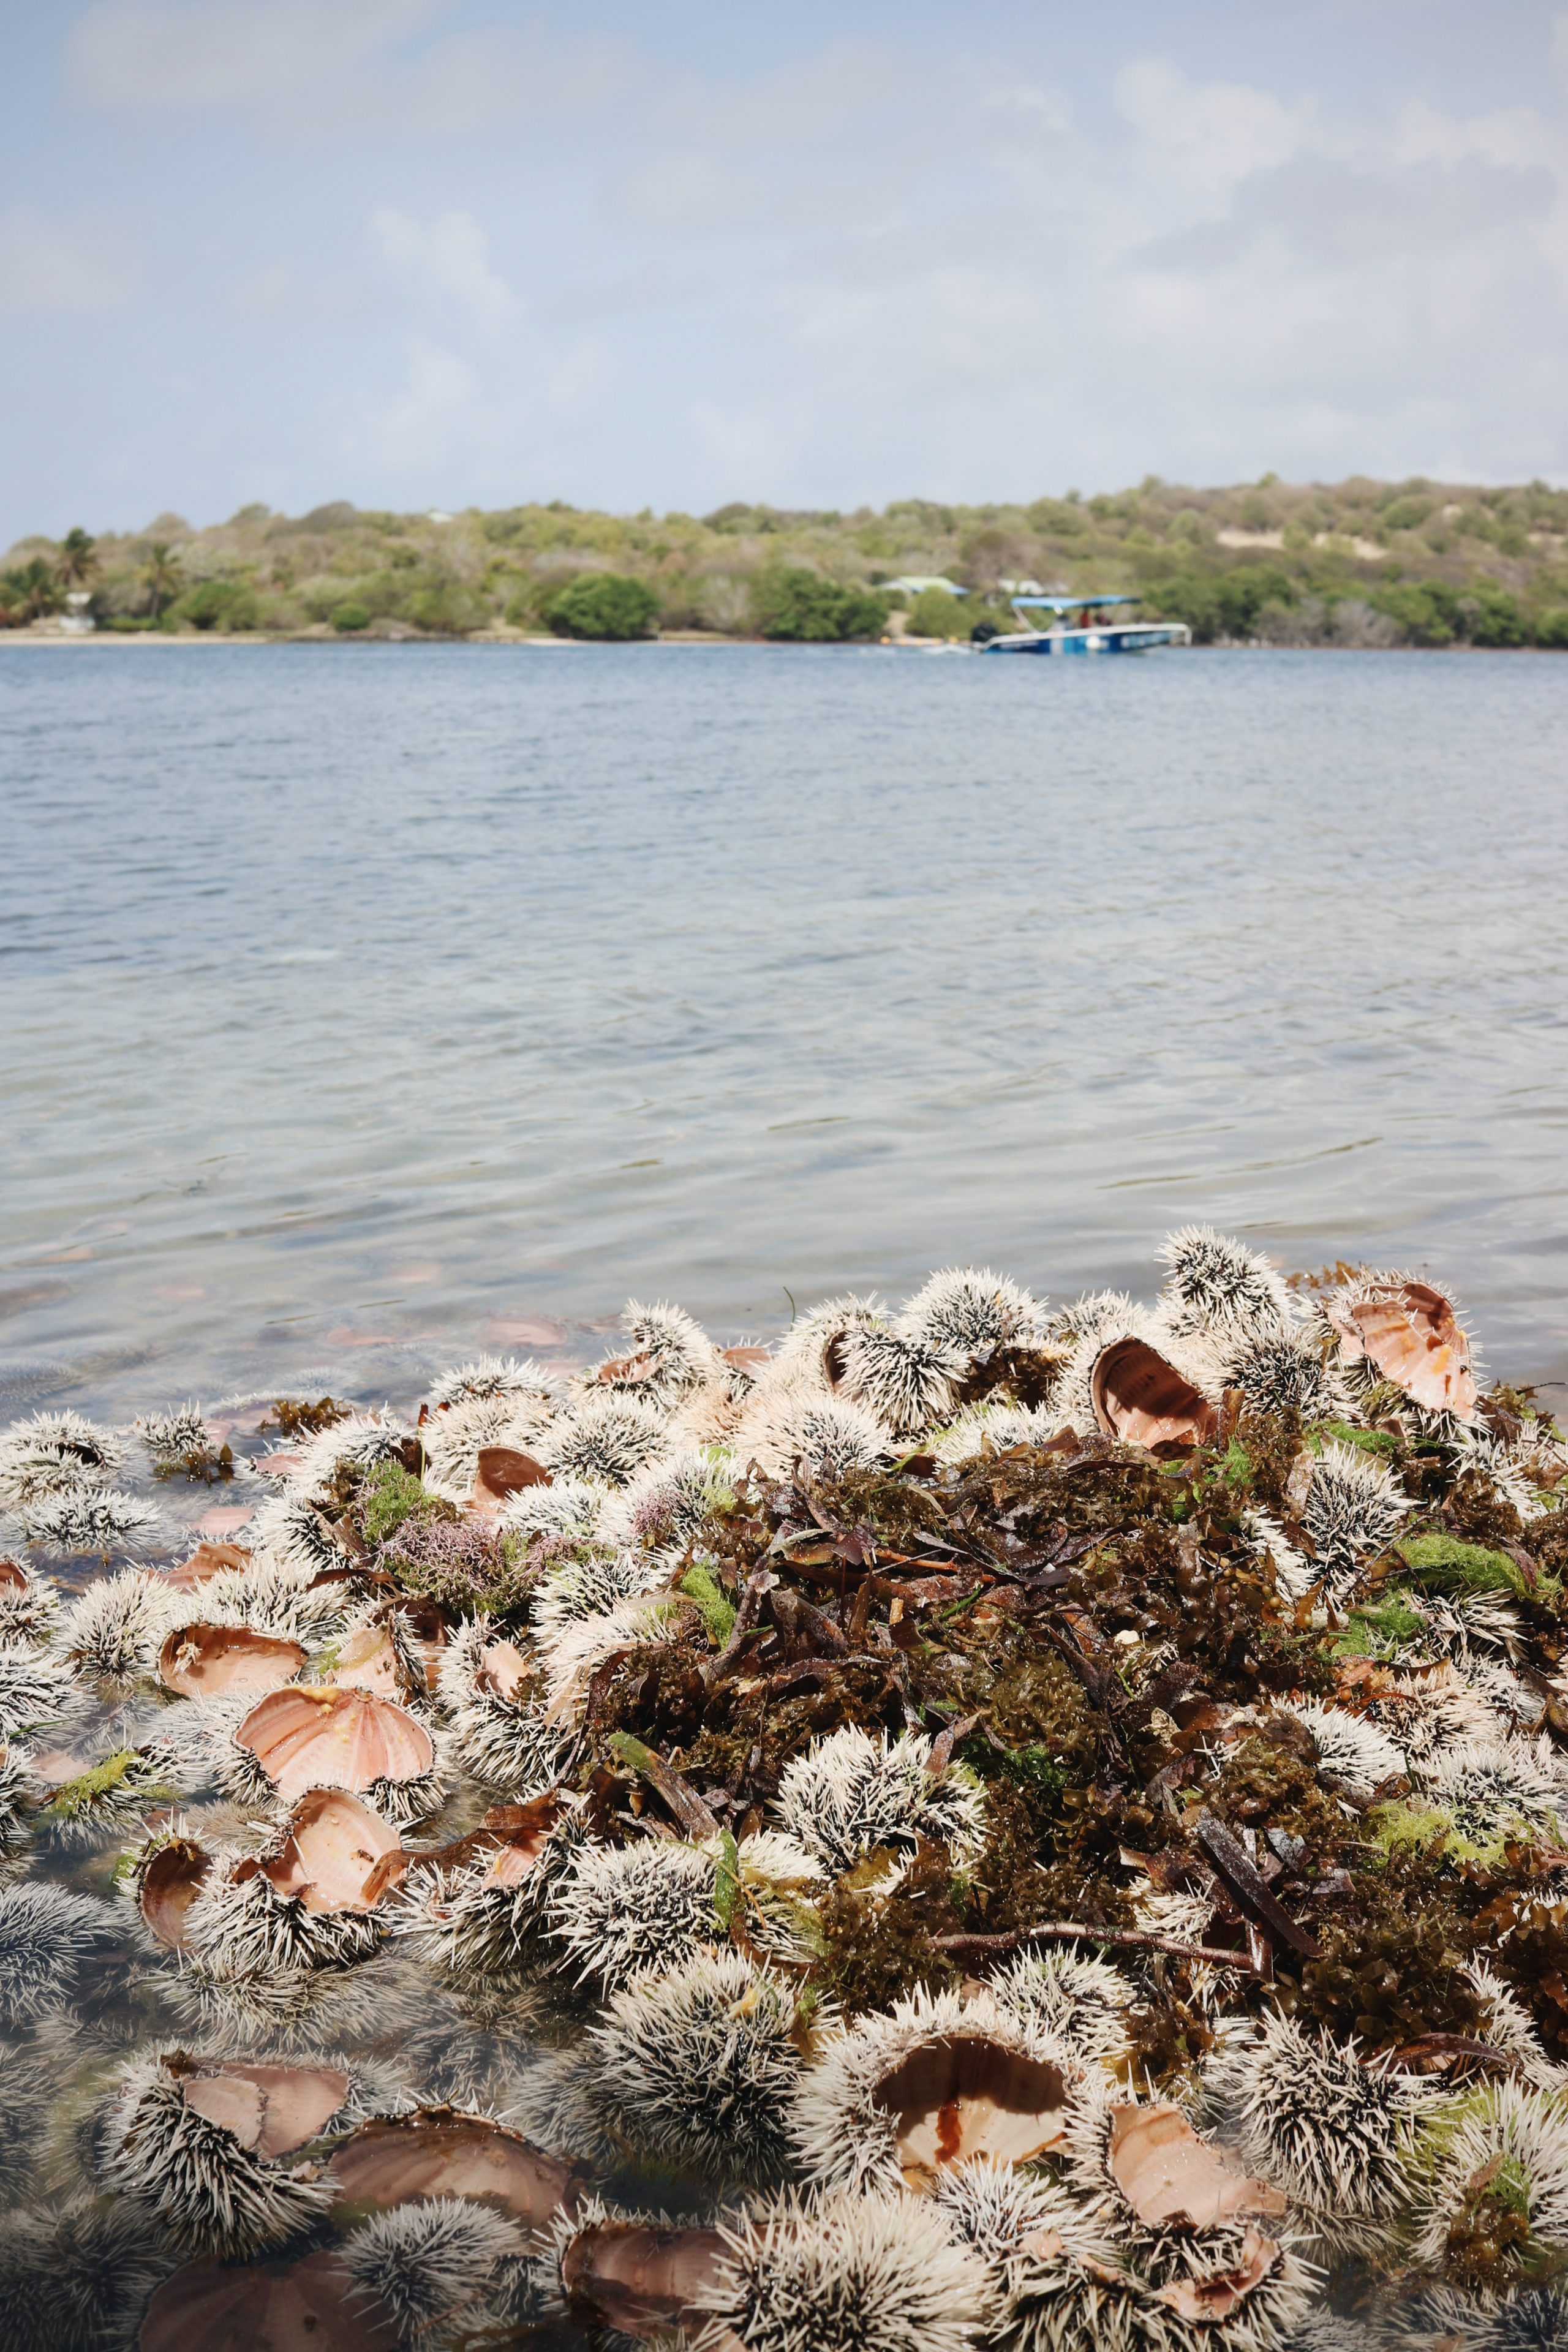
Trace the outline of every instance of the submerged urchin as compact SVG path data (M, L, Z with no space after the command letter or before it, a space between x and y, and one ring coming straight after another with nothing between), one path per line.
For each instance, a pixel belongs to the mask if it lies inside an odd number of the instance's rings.
M142 2218L115 2201L78 2195L53 2205L10 2211L0 2217L0 2352L132 2352L147 2299L172 2264L149 2237Z
M723 1937L716 1905L716 1871L712 1857L699 1849L659 1839L624 1848L584 1845L552 1888L549 1933L579 1981L614 1991L639 1972L679 1969Z
M958 1856L973 1851L984 1837L984 1794L974 1776L960 1764L931 1770L932 1742L922 1734L906 1732L895 1739L847 1724L816 1742L784 1769L774 1810L782 1830L819 1861L827 1874L838 1874L879 1845L908 1853L922 1839L945 1842Z
M60 1604L59 1589L51 1578L42 1575L14 1559L0 1559L0 1647L50 1640L58 1622Z
M37 1815L38 1825L58 1846L89 1848L108 1837L121 1837L142 1822L149 1807L172 1803L179 1793L175 1782L182 1759L172 1741L155 1740L142 1748L121 1747L109 1752L68 1780L55 1786Z
M331 2204L332 2186L308 2165L289 2166L284 2159L313 2137L347 2094L348 2077L339 2074L337 2095L304 2099L298 2117L282 2109L274 2123L266 2092L257 2093L245 2077L259 2068L226 2075L221 2060L205 2068L182 2052L151 2053L131 2062L108 2103L100 2126L100 2172L106 2187L117 2192L181 2247L233 2260L280 2244L321 2220Z
M123 1491L78 1480L20 1507L18 1516L27 1540L61 1556L101 1555L154 1548L163 1524L156 1507Z
M137 1418L135 1430L157 1465L177 1465L188 1456L209 1457L216 1450L214 1437L198 1402L192 1401Z
M1363 2064L1353 2042L1339 2044L1325 2033L1313 2037L1279 2012L1268 2012L1252 2041L1224 2045L1205 2072L1205 2090L1218 2114L1226 2137L1250 2169L1286 2191L1310 2234L1334 2253L1373 2254L1383 2244L1409 2192L1414 2135L1418 2119L1433 2106L1434 2088L1421 2077Z
M374 2215L348 2236L342 2262L362 2293L389 2315L403 2342L417 2345L447 2337L451 2326L478 2324L503 2266L521 2265L528 2255L528 2242L517 2220L465 2197L424 2198Z
M1279 1335L1289 1329L1293 1319L1291 1297L1283 1278L1266 1255L1207 1225L1189 1225L1169 1234L1158 1253L1168 1272L1160 1300L1161 1318L1174 1336L1204 1336L1226 1341Z
M52 1653L27 1645L0 1646L0 1738L7 1741L57 1725L86 1710L88 1700L66 1660Z
M108 1907L95 1898L48 1882L26 1882L0 1890L0 2023L23 2023L51 2013L70 2003L84 1967L114 1934L114 1918Z
M0 1437L0 1507L27 1504L66 1486L112 1480L125 1468L129 1452L118 1434L69 1410L39 1412L11 1424Z
M584 1395L540 1441L540 1458L556 1474L602 1486L622 1487L668 1449L666 1418L653 1402L637 1394L611 1393Z
M793 1985L737 1952L714 1952L673 1973L636 1979L613 1998L601 2023L591 2030L594 2099L616 2135L639 2156L716 2180L773 2181L784 2173L788 2160L790 2107L801 2074L797 2000Z
M1122 2057L1130 2044L1129 2014L1138 1999L1133 1987L1117 1968L1068 1949L1020 1952L988 1979L988 1990L996 2000L1026 2021L1032 2029L1057 2041L1080 2060L1108 2062Z
M719 2341L738 2342L749 2352L970 2352L987 2310L986 2282L979 2262L947 2231L933 2228L921 2200L874 2195L805 2201L789 2196L719 2231L725 2256L702 2301Z
M1387 1465L1353 1446L1335 1441L1326 1445L1313 1466L1301 1518L1314 1553L1318 1573L1336 1597L1350 1587L1364 1559L1391 1544L1412 1504Z

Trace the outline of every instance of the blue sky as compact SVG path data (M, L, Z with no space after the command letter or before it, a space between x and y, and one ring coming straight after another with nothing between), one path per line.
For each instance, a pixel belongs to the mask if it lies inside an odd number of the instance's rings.
M970 500L1169 479L1377 476L1568 479L1568 9L1531 0L1300 0L1300 5L1007 0L734 8L695 0L531 7L489 0L0 0L0 331L5 335L0 546L26 530L139 526L164 509L206 522L256 499L294 513L333 497L397 509L542 499L701 512L732 498L844 508L915 494Z

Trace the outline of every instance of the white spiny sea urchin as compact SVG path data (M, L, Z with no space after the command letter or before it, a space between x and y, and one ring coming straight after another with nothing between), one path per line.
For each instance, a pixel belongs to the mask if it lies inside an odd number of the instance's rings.
M847 1869L879 1845L908 1852L922 1838L946 1842L959 1856L973 1851L984 1837L984 1800L981 1786L964 1766L950 1764L934 1773L930 1768L933 1744L924 1734L906 1732L895 1739L847 1724L791 1760L783 1775L774 1811L783 1831L818 1860L829 1875Z
M192 1401L137 1418L133 1427L157 1465L177 1464L189 1455L207 1456L215 1451L213 1436L198 1402Z
M1415 2126L1436 2097L1431 2084L1418 2075L1365 2065L1353 2042L1338 2044L1325 2033L1311 2037L1289 2018L1272 2011L1264 2017L1254 2039L1224 2046L1205 2070L1205 2090L1219 2114L1222 2131L1249 2169L1286 2191L1296 2210L1296 2217L1323 2247L1336 2255L1377 2252L1408 2195Z
M953 1266L935 1272L907 1303L897 1319L897 1328L908 1337L919 1338L968 1363L984 1351L1006 1348L1037 1348L1044 1342L1048 1326L1045 1304L1010 1278L994 1274L992 1269Z
M46 1642L53 1637L61 1604L59 1589L53 1580L15 1560L0 1562L0 1646Z
M1340 1417L1350 1410L1349 1398L1336 1369L1303 1334L1266 1331L1225 1346L1220 1360L1224 1386L1238 1391L1247 1407L1254 1412L1298 1418L1304 1423Z
M546 1648L557 1643L568 1626L603 1616L621 1604L651 1594L664 1584L667 1571L664 1561L632 1549L596 1547L583 1556L548 1572L531 1597L531 1618L537 1641Z
M58 1638L60 1649L86 1676L108 1683L126 1684L152 1674L165 1637L180 1620L182 1597L163 1579L142 1570L128 1569L93 1580L64 1612Z
M325 1517L303 1493L290 1489L260 1504L248 1529L252 1576L264 1568L305 1583L321 1574L344 1568L346 1560Z
M606 1487L622 1487L668 1450L665 1417L652 1402L637 1393L586 1394L540 1439L540 1457L554 1474Z
M986 2314L986 2284L981 2265L952 2235L932 2227L921 2200L875 2195L804 2201L789 2196L721 2231L727 2257L703 2305L712 2315L715 2341L743 2345L746 2352L972 2352Z
M640 2157L714 2180L763 2183L777 2180L787 2167L791 2105L800 2079L796 1993L789 1982L735 1951L700 1956L677 1972L637 1977L614 1996L600 2023L590 2030L594 2098L616 2136Z
M78 1480L20 1507L18 1515L26 1540L65 1557L135 1551L155 1548L163 1522L155 1506L121 1490Z
M1274 1337L1290 1329L1294 1318L1291 1296L1281 1276L1265 1255L1206 1225L1189 1225L1172 1233L1158 1253L1168 1272L1160 1300L1160 1317L1173 1335L1230 1339Z
M552 1403L555 1391L551 1380L533 1360L484 1355L444 1371L429 1389L428 1402L433 1409L458 1405L475 1399L499 1398Z
M554 1423L554 1401L551 1398L503 1394L471 1397L436 1412L416 1432L425 1454L425 1483L433 1490L458 1501L468 1496L473 1486L480 1450L498 1447L531 1454Z
M132 2352L146 2301L172 2263L149 2236L142 2217L116 2201L76 2195L54 2204L10 2211L0 2217L0 2352Z
M1407 1759L1391 1738L1363 1716L1339 1706L1298 1700L1281 1710L1308 1731L1313 1741L1321 1770L1345 1785L1354 1798L1365 1800L1384 1782L1406 1775Z
M292 1493L311 1498L328 1489L340 1467L365 1472L383 1463L401 1460L405 1445L417 1434L401 1416L384 1409L380 1412L354 1412L318 1431L299 1448L299 1464L289 1480Z
M856 1324L846 1329L837 1349L835 1386L839 1395L863 1406L881 1426L899 1437L910 1441L951 1415L954 1402L953 1382L965 1366L961 1350L941 1345L925 1337L875 1324Z
M1326 1445L1312 1469L1301 1521L1311 1542L1317 1570L1336 1597L1351 1586L1363 1561L1391 1543L1412 1503L1384 1463L1352 1446L1334 1441Z
M1162 2352L1172 2333L1167 2314L1140 2280L1122 2266L1120 2248L1103 2212L1050 2178L980 2159L941 2175L932 2192L935 2208L951 2230L984 2267L990 2312L984 2340L989 2352Z
M472 2328L486 2317L481 2308L502 2265L521 2264L529 2251L524 2232L515 2219L465 2197L424 2198L374 2215L349 2234L341 2259L364 2297L390 2316L402 2342L416 2346L449 2341L452 2327Z
M987 1449L1001 1454L1016 1447L1044 1444L1058 1432L1061 1417L1051 1405L1029 1408L990 1398L963 1409L932 1444L930 1450L941 1464L955 1465L971 1460Z
M44 1881L0 1888L0 2025L26 2023L60 2010L71 2001L83 1969L116 1932L110 1909L95 1898Z
M1560 2252L1568 2247L1568 2106L1561 2096L1509 2080L1468 2089L1428 2117L1418 2149L1424 2171L1414 2202L1413 2249L1418 2262L1440 2273L1449 2253L1451 2232L1468 2219L1479 2193L1478 2179L1527 2217L1531 2242Z
M1554 1830L1568 1811L1568 1790L1559 1770L1556 1755L1548 1740L1478 1738L1442 1748L1424 1762L1419 1778L1424 1795L1448 1813L1461 1835L1483 1845L1508 1834Z
M84 1711L88 1701L67 1661L49 1652L33 1646L0 1646L0 1739L7 1740L55 1727Z
M1130 1980L1115 1967L1067 1948L1019 1952L988 1979L988 1990L998 2002L1025 2020L1032 2029L1053 2039L1083 2061L1112 2062L1124 2055L1129 2046L1129 2013L1138 1998Z
M267 2154L266 2103L203 2095L203 2072L184 2052L151 2053L130 2062L105 2108L100 2126L100 2173L103 2182L181 2247L234 2260L281 2244L322 2219L331 2201L331 2185L310 2166L285 2162L296 2141L276 2157Z
M120 1436L69 1410L37 1412L28 1419L12 1423L0 1437L0 1507L26 1504L67 1486L111 1481L125 1468L129 1452Z
M715 1907L716 1874L713 1858L698 1849L663 1840L649 1840L626 1848L584 1845L552 1887L549 1932L578 1981L613 1991L641 1972L678 1970L724 1935Z
M548 1716L526 1685L509 1696L506 1683L487 1663L486 1653L500 1639L487 1617L467 1620L456 1630L443 1655L438 1685L440 1698L448 1714L450 1748L460 1767L487 1786L520 1799L540 1793L559 1780L571 1749L570 1733Z
M878 1468L889 1459L896 1448L889 1432L863 1404L801 1381L790 1383L760 1384L735 1433L734 1453L742 1465L752 1459L769 1475L786 1475L799 1462L812 1474L830 1465L838 1471Z

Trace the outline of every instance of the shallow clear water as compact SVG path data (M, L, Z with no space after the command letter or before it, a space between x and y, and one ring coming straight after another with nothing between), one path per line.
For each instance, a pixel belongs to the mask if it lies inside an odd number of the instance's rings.
M222 647L141 645L0 651L0 1409L60 1397L101 1412L330 1374L340 1390L406 1399L431 1361L496 1340L572 1354L630 1292L675 1296L724 1334L778 1328L797 1302L850 1285L899 1293L939 1262L984 1258L1058 1297L1105 1281L1152 1287L1152 1250L1173 1222L1212 1217L1299 1266L1342 1255L1426 1263L1458 1286L1496 1369L1521 1378L1567 1365L1568 663L1545 656L1195 653L1086 665L767 648Z

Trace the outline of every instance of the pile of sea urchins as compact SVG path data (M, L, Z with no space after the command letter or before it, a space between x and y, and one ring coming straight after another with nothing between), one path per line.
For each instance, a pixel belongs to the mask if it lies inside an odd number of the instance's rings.
M989 1270L940 1272L899 1311L842 1297L797 1319L777 1344L719 1346L676 1307L628 1306L616 1352L576 1371L488 1356L449 1370L413 1412L280 1399L273 1417L185 1403L119 1431L39 1411L0 1440L0 2352L665 2343L708 2352L1415 2352L1568 2345L1568 1445L1531 1391L1483 1385L1451 1296L1417 1273L1349 1267L1288 1281L1259 1254L1204 1227L1171 1236L1154 1304L1101 1292L1060 1309ZM237 1522L220 1539L175 1538L181 1497L218 1478Z

